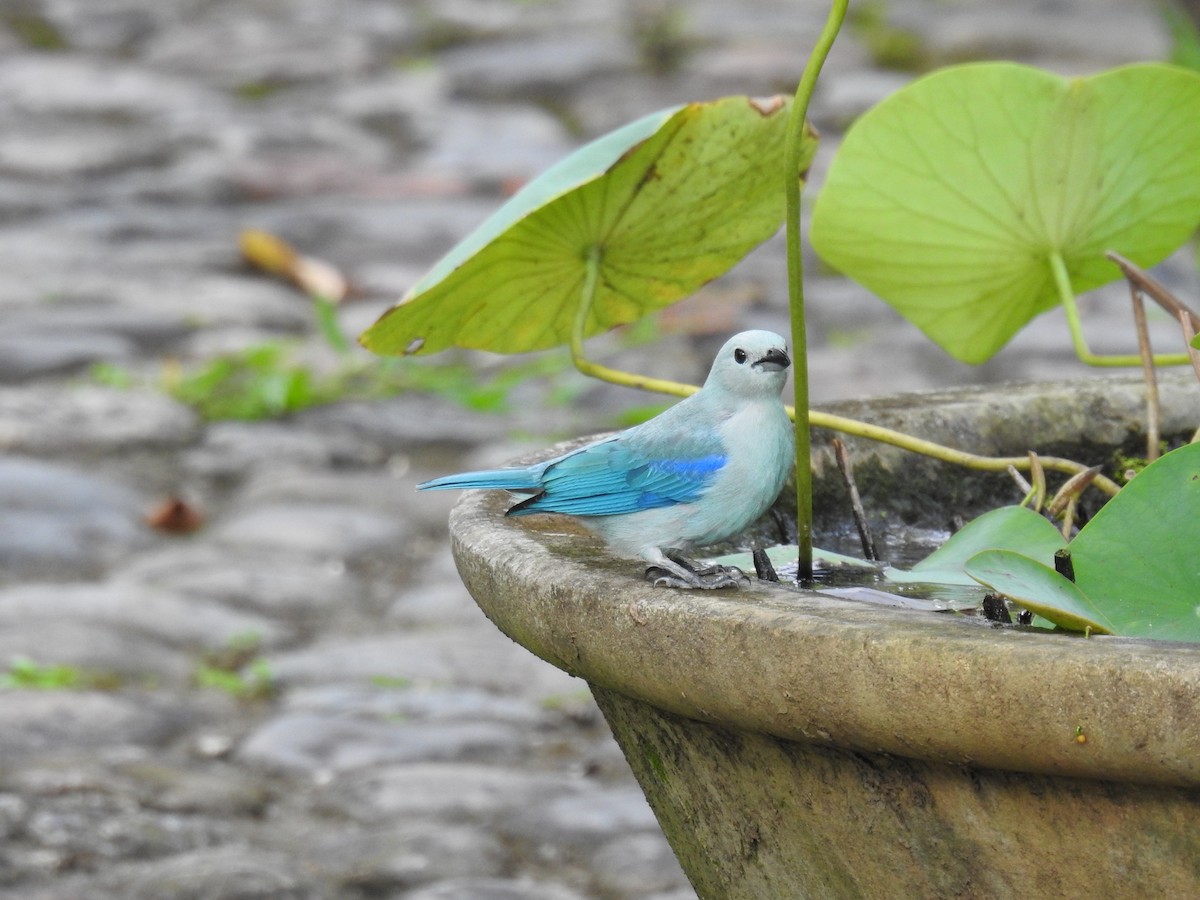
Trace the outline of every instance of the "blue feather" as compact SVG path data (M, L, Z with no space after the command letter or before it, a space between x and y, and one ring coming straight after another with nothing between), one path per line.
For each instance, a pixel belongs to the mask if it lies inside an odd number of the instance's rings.
M691 502L699 498L714 476L726 462L724 455L714 454L694 459L670 459L648 460L621 442L612 441L598 444L550 463L541 477L543 492L509 509L509 515L523 515L540 512L554 512L585 516L604 516L621 514Z
M540 490L541 475L545 468L545 463L525 468L510 468L469 472L450 475L430 480L418 485L416 490L473 489L504 489L516 491Z

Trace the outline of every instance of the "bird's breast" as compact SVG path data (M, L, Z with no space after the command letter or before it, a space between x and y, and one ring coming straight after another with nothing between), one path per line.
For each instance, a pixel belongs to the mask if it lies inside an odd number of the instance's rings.
M770 406L748 406L728 419L721 427L721 440L729 461L712 483L711 494L742 517L757 518L778 496L794 463L794 428L780 402Z

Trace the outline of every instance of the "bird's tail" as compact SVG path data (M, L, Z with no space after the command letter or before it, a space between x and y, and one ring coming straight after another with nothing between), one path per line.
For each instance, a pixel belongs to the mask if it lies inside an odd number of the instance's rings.
M427 481L416 486L418 490L477 489L504 489L516 491L529 491L538 490L541 473L540 466L530 468L512 468L476 471L449 475Z

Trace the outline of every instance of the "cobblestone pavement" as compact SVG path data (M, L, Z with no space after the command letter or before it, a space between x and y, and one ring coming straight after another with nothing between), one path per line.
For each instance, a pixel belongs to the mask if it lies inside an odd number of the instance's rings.
M268 228L349 274L356 291L340 312L344 332L354 336L514 187L585 139L640 114L685 99L790 90L825 12L812 0L625 2L621 0L2 0L0 7L0 425L0 898L106 898L672 898L693 896L583 685L535 659L493 630L458 583L444 530L452 495L416 495L413 485L434 474L613 424L615 412L647 401L615 389L584 386L570 373L509 387L510 412L479 415L428 391L319 407L279 420L207 423L157 386L223 353L283 340L317 373L343 364L320 336L308 300L240 263L235 238L242 227ZM930 60L1007 56L1073 72L1165 55L1169 41L1152 2L895 0L879 5L894 25L914 30ZM951 364L860 289L816 270L809 288L817 400L1010 377L1080 374L1052 315L981 370ZM610 340L612 358L653 373L696 379L725 334L751 325L785 330L781 243L776 239L662 320L653 350ZM910 77L874 65L863 32L838 42L813 110L829 146L856 113ZM170 496L182 497L205 521L188 535L149 526L146 517ZM1097 344L1127 341L1125 319L1098 303L1087 311ZM1189 265L1180 259L1167 273L1186 281ZM485 370L497 360L476 354L464 359Z

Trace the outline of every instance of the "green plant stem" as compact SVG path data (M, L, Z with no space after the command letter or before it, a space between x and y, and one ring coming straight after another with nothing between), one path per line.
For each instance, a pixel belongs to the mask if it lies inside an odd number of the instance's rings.
M811 581L811 471L809 429L814 426L890 445L952 464L976 470L1004 472L1010 467L1019 470L1030 470L1030 457L987 457L947 447L891 429L824 412L807 409L807 387L804 389L804 415L797 417L794 407L788 407L788 416L804 421L804 426L797 425L797 437L803 431L804 455L797 457L810 462L797 468L798 497L808 511L808 529L809 577ZM611 383L670 396L686 397L698 391L698 386L662 379L652 378L614 369L588 360L584 355L583 343L588 319L598 286L602 249L598 244L588 251L579 307L573 325L570 346L573 363L582 374ZM1037 456L1042 468L1074 475L1088 468L1067 458ZM1097 474L1092 484L1107 494L1114 497L1120 487L1106 477ZM794 250L799 253L798 242L789 242L789 260ZM803 475L808 488L800 487ZM795 342L795 316L793 316L793 338ZM795 366L797 380L801 365Z
M890 445L949 463L981 471L1006 471L1009 466L1019 470L1031 470L1030 457L988 457L950 448L883 427L819 411L810 411L811 425L830 429ZM1074 475L1086 471L1088 467L1072 460L1038 455L1037 459L1042 468ZM1092 484L1110 496L1115 496L1120 487L1105 476L1097 475Z
M884 427L816 410L808 410L804 418L810 426L824 428L890 445L952 464L981 471L1007 471L1009 466L1019 470L1030 470L1030 457L987 457L947 447ZM602 250L597 245L589 251L580 303L574 322L570 346L573 362L581 373L610 383L671 396L685 397L698 392L699 386L679 382L642 376L604 366L586 359L582 352L587 320L598 284ZM1074 461L1055 457L1037 456L1042 468L1073 474L1085 471L1087 467ZM1097 476L1092 484L1112 497L1120 487L1104 476ZM788 415L796 420L795 407L787 407ZM811 485L811 465L799 469L807 469ZM806 498L812 497L810 488Z
M649 377L611 368L587 359L583 347L587 324L598 287L600 267L603 253L600 245L595 245L589 249L586 259L585 274L579 305L573 325L570 343L572 362L582 374L618 385L670 395L687 396L700 390L695 386Z
M888 428L817 410L808 410L809 425L889 445L951 464L979 471L1005 472L1010 467L1022 471L1031 471L1033 466L1030 457L990 457L955 449ZM635 387L673 396L686 397L698 391L698 386L659 379L641 378L581 360L590 368L581 370L612 383ZM1036 459L1041 468L1073 475L1086 471L1088 467L1073 460L1038 455ZM1102 475L1097 475L1091 484L1110 496L1115 496L1120 489L1116 483ZM786 407L789 416L795 419L794 407ZM604 373L622 377L609 379Z
M1097 367L1137 367L1142 365L1141 355L1116 355L1096 354L1091 351L1084 336L1075 296L1062 255L1057 251L1053 251L1048 258L1059 295L1064 307L1072 340L1073 347L1078 358L1085 364ZM1190 362L1190 358L1184 354L1162 354L1153 357L1153 364L1163 366L1183 365Z
M314 313L319 328L328 345L342 356L348 355L352 349L350 342L341 329L337 315L337 302L330 297L320 294L314 293L310 295L313 303Z
M1031 469L1030 457L989 457L955 449L884 427L817 410L809 410L808 417L810 425L890 445L951 464L981 471L1007 471L1009 466L1022 471ZM697 392L698 386L661 379L647 378L608 368L577 357L576 362L582 372L609 382L672 396L685 397ZM1072 475L1087 470L1087 466L1069 459L1038 455L1037 459L1043 468ZM1120 488L1116 483L1104 476L1098 474L1092 484L1110 496L1115 496ZM786 407L789 416L795 419L794 407Z
M803 267L801 237L801 181L799 172L803 137L807 126L807 109L820 72L845 18L849 0L833 0L825 25L811 53L796 90L791 110L785 148L786 241L789 302L792 337L795 422L798 578L801 585L811 586L813 578L812 501L812 480L806 321L803 290Z

